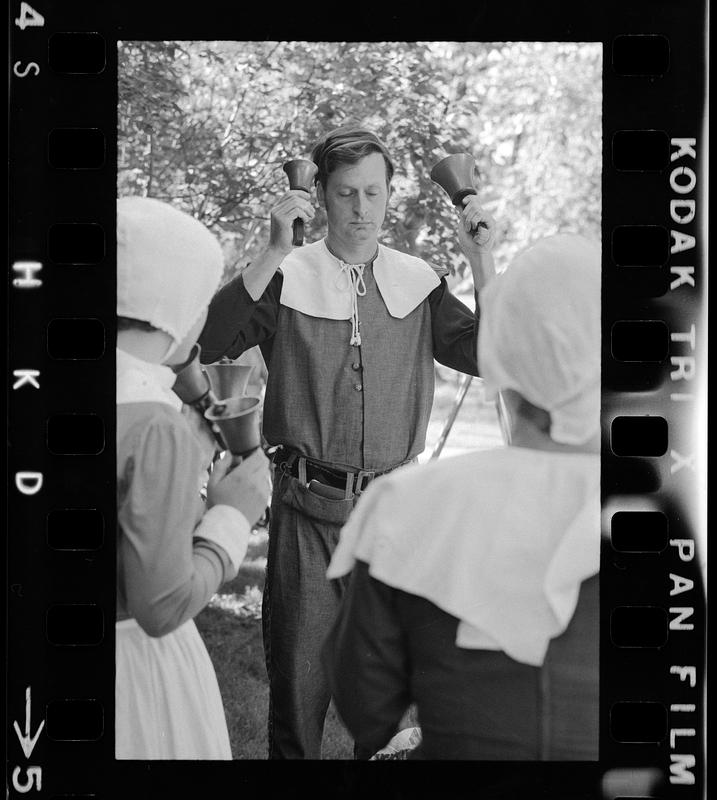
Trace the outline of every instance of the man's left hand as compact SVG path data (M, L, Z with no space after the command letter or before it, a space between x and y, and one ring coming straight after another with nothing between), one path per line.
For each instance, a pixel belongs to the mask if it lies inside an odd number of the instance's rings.
M461 221L458 232L460 244L465 253L469 257L473 254L484 254L492 251L495 241L495 222L492 216L482 208L478 195L470 195L463 199L464 208L460 211Z
M495 241L495 232L496 226L493 217L483 209L477 195L470 195L464 199L464 208L460 211L461 217L458 229L459 244L470 264L476 291L481 291L495 276L495 268L492 251Z

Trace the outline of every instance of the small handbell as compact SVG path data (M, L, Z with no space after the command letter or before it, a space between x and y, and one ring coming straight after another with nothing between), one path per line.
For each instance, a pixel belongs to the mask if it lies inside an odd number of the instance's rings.
M459 210L463 208L463 200L470 195L477 195L476 183L477 175L476 163L472 155L465 153L460 153L447 156L437 163L432 169L430 175L431 179L447 193L451 201ZM484 222L480 222L479 226L486 227Z
M300 189L310 193L313 179L318 169L317 165L313 161L306 159L295 159L284 163L283 168L288 177L290 189ZM293 235L292 244L296 246L303 246L304 230L304 224L302 218L298 218L293 221Z

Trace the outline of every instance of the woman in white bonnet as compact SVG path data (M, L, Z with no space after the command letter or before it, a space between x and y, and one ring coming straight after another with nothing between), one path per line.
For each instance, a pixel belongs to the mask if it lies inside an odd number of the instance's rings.
M207 306L221 278L223 259L217 240L200 222L165 203L150 198L121 198L117 205L117 486L118 492L115 720L115 754L117 759L231 759L232 755L222 702L213 665L193 620L221 584L235 576L245 554L251 527L263 513L270 490L267 458L259 450L233 469L229 452L214 465L203 503L200 492L207 468L199 441L182 412L182 402L172 390L176 377L170 366L185 362L206 318Z
M423 741L408 757L429 759L596 760L598 756L598 585L600 534L600 248L580 236L565 234L545 238L520 254L481 294L478 360L488 395L499 395L507 423L507 447L470 453L421 466L410 466L376 481L365 493L344 529L327 574L331 580L354 570L349 590L324 649L324 661L339 714L359 744L378 752L391 739L409 705L416 704Z

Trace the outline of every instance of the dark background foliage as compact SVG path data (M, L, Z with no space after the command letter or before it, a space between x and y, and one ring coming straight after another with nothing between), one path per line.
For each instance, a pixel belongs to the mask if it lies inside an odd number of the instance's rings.
M447 267L458 282L467 270L455 236L456 214L444 192L429 179L430 168L447 153L468 152L475 157L480 173L483 201L499 222L498 264L503 267L514 253L540 236L568 230L599 237L601 197L601 45L576 43L236 42L121 42L119 46L118 193L147 195L176 203L210 227L221 239L226 258L226 279L246 264L266 242L270 206L289 186L281 165L287 159L307 156L320 134L350 121L371 128L386 142L396 165L393 193L383 235L384 243ZM308 242L324 236L326 220L320 211L305 235Z

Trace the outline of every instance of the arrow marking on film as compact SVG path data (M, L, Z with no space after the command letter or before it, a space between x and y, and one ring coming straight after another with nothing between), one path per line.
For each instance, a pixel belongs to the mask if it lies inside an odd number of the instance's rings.
M31 686L26 687L25 720L25 731L24 736L16 720L14 723L14 727L26 758L29 759L46 721L42 721L34 736L31 736Z

